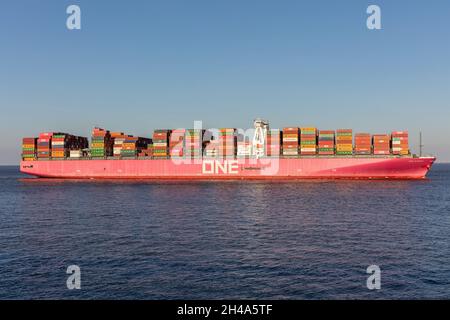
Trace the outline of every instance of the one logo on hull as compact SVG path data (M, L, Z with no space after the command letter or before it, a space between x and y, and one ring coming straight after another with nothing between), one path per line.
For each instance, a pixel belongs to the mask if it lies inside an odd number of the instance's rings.
M205 174L238 174L238 161L236 160L226 160L222 161L212 160L204 160L202 164L202 173Z

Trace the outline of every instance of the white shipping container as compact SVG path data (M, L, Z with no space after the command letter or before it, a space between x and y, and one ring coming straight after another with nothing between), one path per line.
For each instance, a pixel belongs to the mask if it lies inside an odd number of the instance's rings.
M70 155L69 153L70 158L78 158L82 157L83 153L81 150L70 150Z
M167 145L167 143L154 143L152 144L156 147L166 147Z

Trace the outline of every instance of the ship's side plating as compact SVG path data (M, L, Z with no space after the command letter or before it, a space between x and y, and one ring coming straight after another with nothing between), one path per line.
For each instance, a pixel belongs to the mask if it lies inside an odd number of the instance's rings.
M352 179L420 179L424 178L434 162L435 157L369 157L365 158L351 157L306 157L304 158L272 158L250 159L196 159L126 160L58 160L36 161L22 161L20 165L21 172L39 177L83 179L90 178L107 179L111 178L134 179L209 179L213 180L226 179L274 179L341 178Z

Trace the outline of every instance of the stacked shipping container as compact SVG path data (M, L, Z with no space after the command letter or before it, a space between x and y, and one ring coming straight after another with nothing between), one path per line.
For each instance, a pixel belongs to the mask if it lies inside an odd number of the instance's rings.
M339 155L352 155L353 151L353 133L352 129L340 129L336 130L336 154Z
M319 131L318 142L318 154L321 155L334 155L335 151L335 132L331 130L321 130Z
M101 128L96 127L92 130L91 157L97 158L101 158L109 156L112 156L113 152L113 139L112 139L109 131Z
M373 135L373 154L376 155L386 155L390 154L390 139L389 135L383 134L375 134L377 135Z
M126 135L122 132L111 132L111 137L113 140L113 156L116 157L120 157L123 145L123 143L127 137L132 137Z
M227 158L242 157L251 157L254 152L251 138L243 135L237 136L235 128L223 128L218 130L217 138L203 143L203 136L206 130L191 129L155 130L153 134L153 140L124 134L123 132L110 132L104 129L95 127L92 132L91 156L104 158L113 155L117 157L149 157L164 158L168 157L179 158L200 158L204 152L205 157L223 157ZM353 129L323 130L318 131L315 127L286 127L282 131L275 129L268 129L265 141L265 154L270 157L277 156L281 153L285 156L312 155L372 155L409 155L408 131L394 131L391 135L383 134L371 135L367 133L356 133L353 146ZM40 134L38 138L24 138L22 142L22 158L27 160L40 159L48 159L81 158L87 155L82 150L88 148L88 138L74 136L69 134L47 132Z
M69 153L69 157L73 159L79 159L83 157L84 155L84 154L83 150L70 150Z
M184 152L187 158L199 158L202 154L202 148L203 130L197 129L187 129L185 135L185 148Z
M299 129L301 133L300 140L300 153L303 155L315 155L317 151L317 129L313 127L304 127Z
M70 156L70 150L80 150L88 148L88 138L76 136L64 133L56 133L52 135L51 146L51 157L55 159L62 159Z
M51 139L53 135L54 134L50 132L40 133L38 140L37 141L37 155L38 159L49 159L51 155Z
M252 154L252 142L246 141L238 141L237 144L237 156L240 157L250 157Z
M266 144L266 155L270 157L275 156L275 157L280 155L281 137L281 135L280 130L276 129L270 129L267 131Z
M219 137L218 144L219 156L223 157L230 158L234 157L236 154L236 149L237 139L235 134L236 130L237 129L231 128L222 128L220 129L219 130Z
M151 143L151 139L144 138L140 137L135 137L129 136L123 141L121 153L121 157L130 157L134 158L135 157L143 150L147 149L149 143L150 144Z
M251 156L252 154L252 144L251 137L241 133L242 134L238 134L237 139L237 156L240 157L247 158Z
M30 161L35 160L36 156L37 140L37 138L32 137L34 138L23 138L22 141L22 158L27 161Z
M172 131L164 129L158 129L160 130L155 130L153 134L153 156L159 158L164 158L169 156L168 150L170 133Z
M138 152L138 157L143 158L148 157L152 157L153 155L153 145L151 144L149 144L146 149L143 149Z
M391 133L392 152L393 154L398 155L408 155L409 153L409 149L408 132L406 131L395 131Z
M66 144L68 139L67 140L67 135L63 133L57 133L52 136L51 147L51 157L54 158L64 158L68 156L69 154L69 150L70 150Z
M294 156L298 155L299 143L299 128L297 127L287 127L283 129L282 137L283 155L288 156Z
M138 152L137 143L139 138L137 137L130 136L128 137L127 137L123 140L122 145L120 156L123 158L129 158L129 157L133 158L137 156L137 150Z
M220 146L219 140L211 140L206 142L204 153L205 157L210 158L214 158L219 157L219 144Z
M357 155L370 155L372 151L371 137L369 133L356 133L355 136L355 142L354 153Z
M172 130L170 138L169 151L171 157L178 158L183 157L184 153L184 141L186 130L184 129L175 129L173 130Z

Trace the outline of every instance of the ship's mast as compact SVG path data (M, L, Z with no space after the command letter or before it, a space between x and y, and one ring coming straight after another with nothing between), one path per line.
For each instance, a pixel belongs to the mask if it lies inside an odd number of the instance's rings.
M422 157L423 144L422 141L422 133L420 130L419 135L419 156Z
M258 158L265 155L265 142L269 125L269 121L258 118L253 121L255 122L254 123L255 131L252 144L252 154Z

